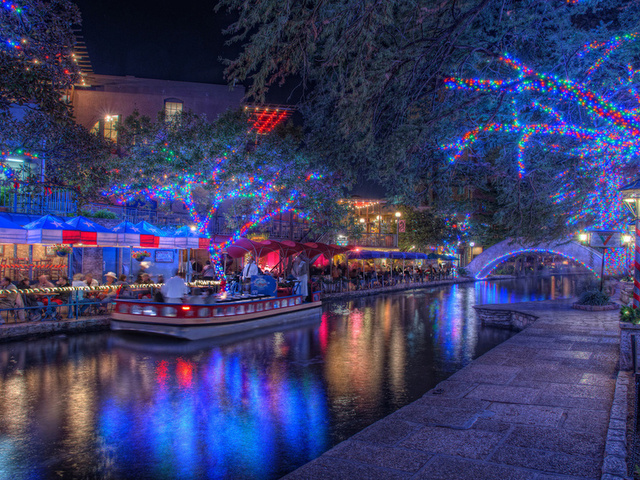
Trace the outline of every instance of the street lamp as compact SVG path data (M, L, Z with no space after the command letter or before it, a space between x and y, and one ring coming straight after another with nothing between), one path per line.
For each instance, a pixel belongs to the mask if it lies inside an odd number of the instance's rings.
M588 240L588 234L583 232L582 232L578 234L578 240L581 242L587 242Z
M633 309L640 308L640 222L638 221L640 217L640 177L633 182L619 189L623 197L625 207L629 210L635 220L635 244L634 267L634 279L633 302Z
M398 211L395 212L396 222L396 247L400 248L399 247L399 220L402 214Z

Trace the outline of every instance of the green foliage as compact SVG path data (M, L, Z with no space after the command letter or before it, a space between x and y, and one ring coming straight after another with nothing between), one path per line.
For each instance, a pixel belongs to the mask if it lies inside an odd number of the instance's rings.
M81 210L80 215L90 218L111 219L117 219L118 215L106 209L100 209L92 212L90 211Z
M503 239L512 235L532 240L563 238L567 232L565 218L569 209L554 204L549 195L558 191L557 173L567 170L588 189L594 178L580 178L577 167L581 159L564 156L537 147L527 152L528 176L519 180L516 165L518 136L505 136L470 148L465 159L451 166L439 146L482 124L512 120L511 100L502 94L462 93L445 89L442 79L451 76L500 79L512 78L512 73L497 60L505 51L540 71L581 80L588 62L577 55L583 45L637 30L639 9L633 0L596 0L578 3L546 0L447 0L436 2L424 0L314 0L288 3L285 9L278 0L218 0L218 7L235 11L239 19L227 28L231 41L244 45L238 57L228 60L227 74L230 82L248 82L248 95L261 100L271 87L291 77L298 77L305 92L300 107L305 117L310 147L323 149L331 166L342 172L365 171L407 203L462 208L478 217L481 237ZM479 190L481 199L473 204L452 199L451 187L468 184ZM569 107L563 110L567 122L580 122L585 116L581 108ZM603 69L604 81L616 82L624 72L616 68ZM637 58L638 44L626 48L627 59ZM524 110L521 121L535 120L536 112Z
M469 271L467 268L463 267L458 267L458 274L461 276L467 276L469 275Z
M588 290L583 292L582 291L577 304L584 305L599 306L606 305L610 303L610 296L598 290Z
M0 9L0 37L3 41L2 54L0 58L0 111L6 111L13 105L26 105L58 116L70 114L68 107L61 99L61 92L79 80L79 68L72 55L75 42L72 26L81 24L80 14L76 5L66 0L21 0L15 4L21 9L21 13L5 8ZM17 49L4 45L8 41L18 41L21 48Z
M635 324L640 324L640 309L635 309L631 306L622 306L620 310L620 321L625 322L629 322Z
M454 237L455 233L452 229L448 228L444 219L430 210L422 209L416 209L409 207L401 207L402 217L405 221L405 232L399 234L399 246L402 251L427 251L428 246L442 244L443 240L447 240Z
M0 146L10 149L19 147L29 151L38 153L41 158L46 158L46 180L52 183L71 187L76 191L80 204L100 198L100 191L108 184L110 171L114 167L115 157L110 152L110 145L101 138L92 134L68 117L57 117L52 114L39 111L28 111L22 118L15 118L8 113L0 113Z

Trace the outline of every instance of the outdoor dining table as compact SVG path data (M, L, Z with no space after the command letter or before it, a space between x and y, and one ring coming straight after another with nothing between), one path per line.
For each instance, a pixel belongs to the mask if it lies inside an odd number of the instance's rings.
M53 306L51 301L55 296L59 295L59 293L49 292L50 293L40 292L35 292L32 294L39 297L43 297L47 299L46 307L44 311L41 321L50 320L57 320L57 310L54 306L59 306L53 302Z

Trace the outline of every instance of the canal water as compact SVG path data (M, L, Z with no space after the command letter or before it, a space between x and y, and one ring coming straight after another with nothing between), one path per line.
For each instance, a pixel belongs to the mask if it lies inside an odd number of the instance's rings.
M325 304L322 314L310 318L301 326L228 343L162 341L141 336L104 332L0 344L0 479L34 479L275 479L314 459L339 442L417 398L457 370L511 336L513 332L480 326L473 313L473 304L519 302L572 296L581 277L571 276L478 283L429 288Z

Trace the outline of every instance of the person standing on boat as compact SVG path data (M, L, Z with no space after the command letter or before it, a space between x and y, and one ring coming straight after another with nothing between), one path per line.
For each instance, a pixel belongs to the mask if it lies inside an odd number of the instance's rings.
M166 303L182 303L183 298L188 294L188 289L185 280L185 272L179 271L161 287L161 291Z
M309 262L307 258L302 254L295 258L292 271L293 274L299 282L299 292L302 296L305 301L308 295L308 285Z
M254 257L250 255L250 257L243 269L242 275L243 285L243 290L247 292L250 291L251 277L259 275L259 271Z
M258 268L254 258L255 257L251 256L248 261L243 270L243 272L242 276L244 281L250 280L251 276L255 276L259 274Z

